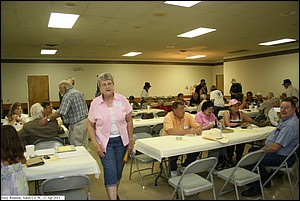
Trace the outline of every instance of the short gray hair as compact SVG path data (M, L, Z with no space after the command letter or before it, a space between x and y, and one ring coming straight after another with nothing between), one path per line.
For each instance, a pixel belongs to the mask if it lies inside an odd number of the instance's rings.
M67 90L68 89L73 87L72 83L68 80L62 80L59 84L59 86L65 86Z
M105 72L101 74L100 74L97 79L97 83L98 85L103 81L111 80L114 85L114 79L112 75L113 74L107 73L109 72Z
M30 114L32 118L33 119L37 119L41 117L43 117L43 108L40 103L36 103L32 105L30 109Z

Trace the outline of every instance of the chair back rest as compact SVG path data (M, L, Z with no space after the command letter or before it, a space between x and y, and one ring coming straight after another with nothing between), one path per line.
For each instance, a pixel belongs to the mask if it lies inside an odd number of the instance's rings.
M145 132L150 134L151 130L151 127L148 125L144 125L146 126L137 126L133 128L133 133L136 133Z
M152 135L146 132L142 132L138 133L134 133L133 135L134 141L139 140L137 139L151 138L152 136Z
M154 125L151 130L150 134L155 135L157 135L161 132L160 131L163 127L163 123L158 123Z
M218 161L216 157L211 157L207 158L201 159L195 161L186 167L183 173L183 174L198 173L206 171L208 171L210 175L211 174L217 164Z
M162 128L159 133L159 136L163 136L164 129Z
M295 162L292 164L287 165L290 167L294 165L295 163L296 161L297 163L298 158L297 153L298 147L299 149L299 144L297 144L285 159L281 164L279 167L282 167L285 163L289 164L287 162L294 154L295 156Z
M163 110L164 111L160 111L156 113L156 116L161 117L162 117L166 116L167 112Z
M60 138L54 137L55 138L43 139L39 139L34 142L35 148L35 150L48 149L57 147L62 146L64 146L64 144L62 140Z
M46 180L42 182L40 189L40 193L43 195L46 193L61 191L65 191L87 187L88 191L87 199L88 198L89 200L90 196L90 180L88 176L84 175L74 175L72 176L62 176L55 178L46 179Z
M263 150L256 150L258 151L250 152L241 159L236 166L237 167L241 167L249 165L256 164L253 169L254 171L258 165L263 158L265 154L265 151Z

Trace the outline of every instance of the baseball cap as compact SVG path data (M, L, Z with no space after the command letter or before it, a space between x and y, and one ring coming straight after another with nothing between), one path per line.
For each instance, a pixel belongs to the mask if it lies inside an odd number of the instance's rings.
M230 107L231 106L236 104L240 104L238 103L240 102L235 99L231 99L229 102Z

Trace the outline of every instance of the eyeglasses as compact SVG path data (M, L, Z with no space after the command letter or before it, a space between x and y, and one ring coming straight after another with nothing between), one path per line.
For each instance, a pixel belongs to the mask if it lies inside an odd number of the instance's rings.
M102 83L101 86L104 87L108 87L106 86L110 87L113 83L111 82L107 82L109 83Z

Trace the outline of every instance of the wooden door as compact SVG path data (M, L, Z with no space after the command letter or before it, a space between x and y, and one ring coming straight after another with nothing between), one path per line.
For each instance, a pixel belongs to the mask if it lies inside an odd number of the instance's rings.
M30 110L30 108L33 104L37 102L41 103L46 100L50 101L49 100L49 79L48 75L29 75L27 76L28 90L28 114Z
M223 74L219 75L216 75L216 88L224 93L224 81Z

